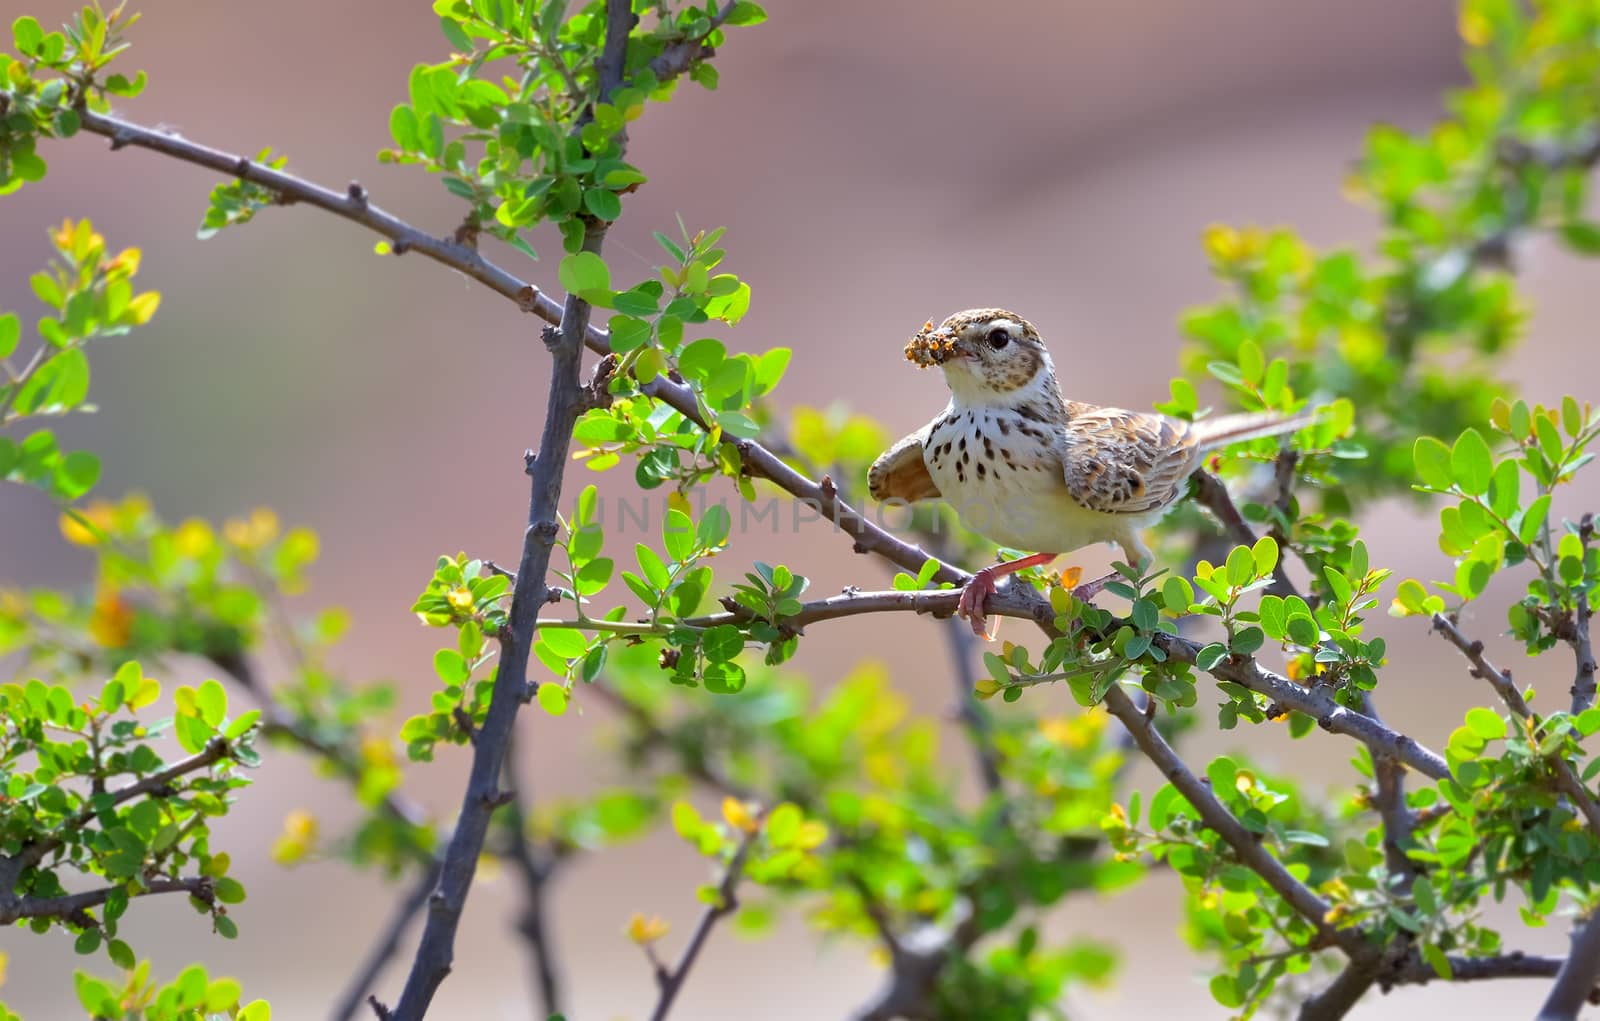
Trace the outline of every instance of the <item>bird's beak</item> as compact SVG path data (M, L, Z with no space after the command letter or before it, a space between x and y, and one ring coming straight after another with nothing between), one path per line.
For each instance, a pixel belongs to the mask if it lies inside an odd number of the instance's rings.
M970 353L960 343L954 331L946 327L933 328L931 322L906 345L905 352L906 358L921 367L930 367L944 364L952 360L969 357Z

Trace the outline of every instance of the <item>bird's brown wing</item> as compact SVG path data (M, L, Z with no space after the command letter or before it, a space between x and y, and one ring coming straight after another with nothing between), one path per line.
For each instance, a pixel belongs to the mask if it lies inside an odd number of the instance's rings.
M925 429L905 437L874 461L868 472L869 495L880 501L895 499L911 502L940 497L941 493L929 474L923 458Z
M1068 403L1068 420L1061 428L1058 449L1066 484L1072 498L1085 508L1105 513L1134 514L1158 510L1179 496L1200 455L1196 432L1188 423L1162 415Z

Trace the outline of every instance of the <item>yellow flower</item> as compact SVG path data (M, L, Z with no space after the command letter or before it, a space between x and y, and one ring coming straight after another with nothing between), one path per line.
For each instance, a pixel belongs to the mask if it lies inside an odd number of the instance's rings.
M746 833L754 833L760 826L760 821L747 804L739 799L730 796L724 798L722 802L722 813L729 825L736 829Z
M174 545L181 556L191 559L199 558L211 549L214 543L214 534L210 525L203 520L191 518L185 521L174 531Z
M631 917L626 929L627 936L634 942L642 946L656 942L665 936L669 928L668 923L658 916L646 916L636 912Z
M446 594L446 602L453 610L459 613L471 613L475 604L473 594L465 587L457 587Z
M97 594L91 616L87 626L90 636L101 646L107 648L120 648L127 645L130 637L134 614L132 608L112 589L103 587Z
M224 534L230 543L245 549L252 549L264 545L278 536L279 522L275 513L268 508L257 508L248 519L229 519L224 526Z
M283 831L273 844L272 858L281 865L293 865L304 859L311 849L318 833L318 824L314 816L303 810L290 811L285 818Z

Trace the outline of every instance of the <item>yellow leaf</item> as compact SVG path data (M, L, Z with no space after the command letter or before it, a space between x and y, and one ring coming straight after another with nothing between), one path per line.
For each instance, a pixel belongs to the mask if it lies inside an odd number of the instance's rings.
M140 294L130 300L126 309L123 314L123 320L131 325L142 325L148 322L154 315L160 303L160 296L158 292L151 291Z

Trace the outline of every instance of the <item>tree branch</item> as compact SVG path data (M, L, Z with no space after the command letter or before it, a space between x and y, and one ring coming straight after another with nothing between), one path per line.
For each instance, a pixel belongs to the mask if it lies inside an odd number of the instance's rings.
M1570 950L1535 1021L1577 1021L1581 1007L1596 1000L1596 981L1600 979L1600 919L1593 913L1575 924L1571 934Z
M659 994L657 1002L650 1015L650 1021L664 1021L714 927L719 920L737 908L736 892L743 875L744 866L759 833L758 827L746 834L729 863L718 887L718 902L707 907L700 917L680 959L672 969L658 974Z
M1210 510L1222 525L1226 534L1236 545L1253 546L1258 539L1254 531L1239 511L1225 485L1216 475L1204 470L1198 470L1192 475L1196 482L1195 498L1198 503ZM1296 590L1285 571L1286 557L1280 555L1274 568L1274 578L1271 591L1280 595L1294 594Z
M1575 716L1593 706L1596 696L1596 660L1592 642L1592 612L1588 590L1580 590L1576 598L1571 640L1576 662L1575 680L1571 691L1572 699L1570 711ZM1588 548L1595 534L1594 514L1586 512L1580 520L1577 533L1582 546L1583 559L1587 558Z
M505 757L504 784L511 797L506 806L504 824L507 834L506 857L511 861L522 881L524 904L517 928L527 942L533 970L533 984L538 994L541 1013L546 1016L562 1013L562 998L554 945L549 933L545 888L555 872L558 860L554 853L539 854L528 840L525 830L529 803L526 789L521 780L517 753L518 743L514 730Z
M531 489L528 521L511 602L509 623L500 636L500 655L490 704L474 745L471 770L458 820L445 857L437 890L430 898L428 918L411 972L393 1015L394 1021L422 1021L437 989L451 969L455 936L494 809L505 802L499 788L503 760L514 723L528 691L527 666L540 608L548 601L547 569L559 527L557 522L563 478L575 423L585 406L579 378L591 306L576 295L567 295L558 329L544 335L553 356L544 428L537 455L528 460ZM603 102L623 79L628 36L635 22L630 0L606 0L606 37L599 66L600 98ZM606 228L593 222L586 227L582 250L597 254L603 243Z
M1530 721L1535 718L1508 672L1497 669L1485 656L1483 642L1468 639L1445 614L1437 613L1432 616L1432 626L1463 654L1472 665L1471 674L1487 681L1514 715L1522 720ZM1554 775L1554 787L1574 804L1596 834L1600 834L1600 805L1586 786L1574 773L1570 765L1564 758L1550 757L1546 760Z
M351 1021L365 1004L368 993L375 987L378 976L397 952L402 935L416 916L422 911L439 876L440 863L437 859L420 874L395 908L380 937L337 1001L329 1021Z
M1106 694L1103 705L1129 730L1140 749L1200 815L1203 822L1227 842L1241 862L1251 869L1316 931L1319 945L1340 948L1354 961L1374 957L1381 949L1368 941L1358 929L1336 927L1325 919L1332 906L1290 873L1283 863L1263 846L1258 835L1249 831L1217 798L1207 783L1195 776L1155 727L1154 721L1116 684Z
M20 897L0 904L0 925L8 925L24 918L72 918L85 910L103 904L111 894L125 887L117 886L55 897L45 898ZM144 880L144 889L130 892L132 897L177 892L188 893L208 903L214 901L213 880L208 877L188 877L175 879L164 878Z

